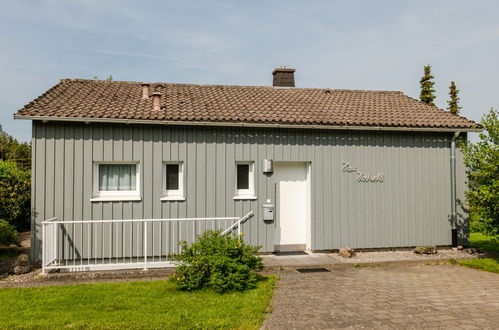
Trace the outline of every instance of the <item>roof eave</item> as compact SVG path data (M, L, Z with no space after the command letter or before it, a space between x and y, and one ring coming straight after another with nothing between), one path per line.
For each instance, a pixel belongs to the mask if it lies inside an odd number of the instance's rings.
M383 131L417 131L440 132L479 132L484 129L478 126L474 128L458 127L420 127L398 126L374 126L346 125L328 125L306 124L292 124L270 123L234 122L197 121L183 121L161 120L129 119L107 118L64 117L38 116L25 116L15 114L13 119L30 120L37 120L46 122L51 121L63 121L91 123L91 122L104 123L139 124L168 125L195 126L214 126L237 127L280 128L324 129L337 130L360 130Z

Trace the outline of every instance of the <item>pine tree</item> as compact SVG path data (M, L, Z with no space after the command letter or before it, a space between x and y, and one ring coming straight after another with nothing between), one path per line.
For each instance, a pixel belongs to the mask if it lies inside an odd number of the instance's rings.
M450 86L449 89L450 100L448 102L448 108L447 108L450 112L451 113L455 115L458 115L461 108L459 105L459 102L460 98L458 97L459 91L456 86L454 81L452 81Z
M435 90L433 89L434 83L432 80L435 77L431 75L431 65L427 65L425 66L424 67L424 74L421 79L420 82L421 89L420 96L420 101L423 103L433 106L435 105L433 101L436 97L434 94Z

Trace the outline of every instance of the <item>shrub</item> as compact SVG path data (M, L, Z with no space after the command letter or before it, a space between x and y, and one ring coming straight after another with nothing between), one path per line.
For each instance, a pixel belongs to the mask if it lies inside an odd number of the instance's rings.
M14 226L8 223L7 221L0 219L0 246L9 246L13 244L19 245L19 243L16 236L17 233Z
M461 146L463 151L465 164L467 166L468 188L466 194L469 204L472 221L471 231L480 232L490 236L495 236L499 235L499 134L499 111L492 109L481 120L484 130L479 135L480 140L476 143L462 141Z
M31 178L30 170L21 170L13 161L0 161L0 219L4 219L11 224L15 226L18 231L27 230L30 228Z
M203 235L199 236L189 247L186 241L180 243L182 248L181 253L170 255L169 259L178 263L175 274L171 278L178 290L190 291L204 287L210 287L221 293L228 290L236 290L240 291L256 287L257 275L252 271L263 269L262 259L255 255L260 248L251 246L244 243L241 238L234 234L230 235L222 235L220 231L206 231Z

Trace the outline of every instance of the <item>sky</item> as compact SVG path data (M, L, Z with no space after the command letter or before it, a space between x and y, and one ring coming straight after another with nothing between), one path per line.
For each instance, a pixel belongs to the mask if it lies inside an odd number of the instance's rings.
M414 98L419 97L419 82L425 64L432 64L438 107L447 108L449 81L455 81L460 91L462 115L477 121L492 107L499 109L499 1L485 0L327 1L259 0L173 1L39 0L0 0L0 125L10 134L23 141L31 140L31 122L24 120L13 120L13 114L24 105L40 95L63 78L106 78L111 74L114 80L233 85L272 85L272 69L282 66L295 68L296 87L310 87L373 90L399 90Z

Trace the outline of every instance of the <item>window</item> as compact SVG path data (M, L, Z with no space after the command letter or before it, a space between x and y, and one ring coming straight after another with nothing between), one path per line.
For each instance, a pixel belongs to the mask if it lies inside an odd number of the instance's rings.
M94 197L90 201L109 200L140 200L139 168L139 164L135 163L94 163Z
M234 199L256 199L254 191L254 162L236 162L236 180L235 195Z
M163 195L162 200L185 200L183 188L184 184L183 179L183 162L169 162L163 164Z

